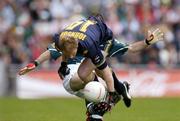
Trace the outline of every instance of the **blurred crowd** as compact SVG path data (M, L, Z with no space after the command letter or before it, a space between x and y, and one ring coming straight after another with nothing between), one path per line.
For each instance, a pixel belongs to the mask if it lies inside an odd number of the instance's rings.
M0 0L0 60L8 64L23 64L33 60L37 58L42 52L46 50L48 44L52 42L52 35L60 31L67 25L77 20L87 17L93 13L101 13L104 17L108 26L111 28L116 38L120 41L127 43L131 43L135 41L139 41L143 40L146 36L147 30L153 27L158 27L162 29L165 34L164 40L160 42L153 46L153 48L148 48L142 52L132 55L126 55L122 57L118 57L111 59L111 63L136 64L144 64L157 65L166 68L177 67L180 62L180 0ZM54 62L50 61L48 64Z

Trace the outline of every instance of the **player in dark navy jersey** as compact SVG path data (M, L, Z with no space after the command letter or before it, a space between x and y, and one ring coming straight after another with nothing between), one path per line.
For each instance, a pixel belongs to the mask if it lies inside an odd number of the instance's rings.
M55 59L57 55L61 56L63 52L63 57L65 59L74 57L76 55L81 55L81 59L83 57L82 56L91 58L90 63L92 59L93 64L90 64L92 66L99 69L103 69L104 64L105 60L104 56L101 51L106 54L106 56L110 57L114 55L115 54L123 54L126 52L134 52L139 51L161 39L163 35L162 36L162 32L158 29L151 31L150 32L148 37L149 38L144 41L137 42L129 45L127 45L119 43L115 40L113 38L111 30L107 28L107 27L101 19L94 17L89 18L91 19L81 21L74 23L66 28L65 31L61 32L60 36L58 34L58 40L57 38L55 42L56 46L56 49L52 48L49 48L48 52L45 52L47 54L44 54L33 63L29 64L25 68L21 69L20 74L24 74L29 71L34 69L39 63L43 62L42 58L47 59L51 54L51 57L55 56ZM98 115L103 116L105 111L107 110L104 111L100 104L100 106L94 106L96 111L92 112L88 112L88 120L91 121L97 120L100 121L103 119L99 119L93 118L94 115ZM77 91L79 87L83 88L84 84L83 82L80 82L80 84L75 84L76 86L71 88L67 83L63 85L68 87L66 87L66 91L70 88L70 93L74 93L76 95L80 94L78 93L71 92L72 91L78 92ZM60 40L59 37L64 38L68 36L73 40L75 39L76 41L68 41L71 42L67 44L67 43L63 45ZM115 91L119 90L119 84L120 83L114 82L115 87L118 87ZM111 73L113 80L117 80L114 74ZM102 110L103 113L98 114L96 110ZM74 77L71 77L72 80L77 78L78 74ZM70 66L72 65L71 62L73 62L71 59L69 62ZM82 60L78 57L77 61L78 60ZM101 107L100 109L95 108L97 107ZM77 29L73 31L73 28ZM124 89L127 91L127 88ZM55 47L53 43L52 46L54 46ZM96 67L94 66L92 65L96 65ZM93 77L92 75L91 80ZM49 53L50 50L51 53ZM105 66L107 66L106 63ZM74 88L74 90L71 89ZM95 38L97 39L92 39Z
M109 92L113 93L115 91L114 86L113 78L110 70L106 62L103 54L99 46L106 42L110 39L112 39L112 33L107 27L102 20L95 17L90 17L89 19L76 22L70 25L61 32L59 36L60 39L56 42L55 43L56 48L57 48L63 52L65 58L71 58L78 54L82 56L87 57L86 58L82 63L78 70L78 74L80 78L85 82L83 83L88 83L93 78L93 74L91 72L96 68L99 70L102 75L102 78L106 81L107 87ZM71 49L71 53L67 52ZM85 66L90 65L88 68ZM85 67L82 66L84 65Z
M61 37L59 38L72 37L78 41L78 49L77 54L90 58L93 63L94 64L99 68L104 68L101 66L106 66L102 64L106 61L105 60L104 57L101 51L100 45L105 45L108 40L112 40L113 39L112 32L104 23L101 19L97 19L96 17L90 17L90 18L86 20L82 20L74 23L70 25L61 32L59 36ZM56 41L56 47L62 49L64 46ZM62 46L62 47L58 47L61 46Z

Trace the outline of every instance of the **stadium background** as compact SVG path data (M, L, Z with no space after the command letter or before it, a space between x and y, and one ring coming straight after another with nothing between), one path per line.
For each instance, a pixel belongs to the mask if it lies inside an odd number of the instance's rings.
M50 107L55 107L55 105L61 105L57 112L63 113L61 110L62 103L68 106L62 109L70 111L73 105L81 105L80 112L86 111L84 110L82 101L74 99L62 99L65 97L72 97L63 88L61 84L62 83L58 76L57 71L60 63L50 60L42 65L35 71L21 77L17 75L18 70L25 65L39 56L47 48L48 44L52 42L52 34L61 30L67 25L72 22L88 16L94 13L100 12L105 18L107 24L112 30L116 38L121 41L126 43L130 43L144 39L148 28L153 26L160 27L165 34L165 39L149 48L139 53L112 58L108 60L112 67L118 75L120 80L128 80L131 84L131 93L135 99L134 103L135 107L127 111L122 105L118 105L111 115L115 114L120 111L119 115L124 116L123 120L134 120L133 116L139 116L139 121L153 121L151 120L160 121L179 121L180 106L178 104L180 101L180 49L180 0L1 0L0 3L0 73L0 121L23 121L28 119L36 121L43 117L46 113L40 114L43 116L37 117L34 115L37 113L32 113L32 116L26 113L22 119L14 117L17 115L16 105L20 105L19 111L26 112L31 108L22 106L29 104L18 99L37 98L45 98L45 100L37 100L31 102L34 108L40 106L45 107L48 103ZM159 115L167 115L164 118L158 117L158 114L153 114L149 119L147 114L140 116L138 111L133 111L136 109L143 106L150 109L149 112L151 113L155 111L159 112ZM163 110L174 110L168 116ZM58 118L63 118L54 115L50 110L49 113L49 117L54 116ZM45 115L43 121L55 120L57 119L48 119ZM132 117L126 116L131 112L135 113ZM82 114L78 115L77 121L81 119ZM166 105L167 107L162 108L161 105ZM72 112L76 112L76 110L72 108ZM120 121L118 118L113 121ZM71 119L72 119L74 115L70 115ZM110 116L106 119L111 120ZM141 114L145 108L142 108ZM31 117L32 118L27 118L26 115ZM177 105L173 105L176 101ZM70 103L72 106L68 107ZM160 106L159 110L156 109ZM155 104L152 102L158 102Z

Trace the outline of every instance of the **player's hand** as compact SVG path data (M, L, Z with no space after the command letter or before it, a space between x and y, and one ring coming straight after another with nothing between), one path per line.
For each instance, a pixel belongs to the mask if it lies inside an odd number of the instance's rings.
M65 79L63 78L70 73L70 67L69 69L66 62L61 62L61 65L58 71L58 73L61 79Z
M19 75L23 75L35 69L36 67L35 63L29 63L27 66L21 69L20 68Z
M120 99L119 94L118 96L117 92L109 92L108 102L111 107L109 110L111 110Z
M154 29L152 29L148 30L148 36L145 40L146 44L149 45L153 44L163 39L164 35L162 31L158 28Z

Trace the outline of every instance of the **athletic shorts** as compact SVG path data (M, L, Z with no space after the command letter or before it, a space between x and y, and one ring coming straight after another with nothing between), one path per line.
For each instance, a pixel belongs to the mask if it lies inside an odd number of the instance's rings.
M66 91L71 94L77 96L81 98L84 98L82 91L82 90L77 91L73 91L70 86L70 82L72 77L73 77L76 72L77 74L77 71L80 65L80 63L75 63L77 64L69 64L68 66L70 69L70 74L66 75L63 81L63 85Z

